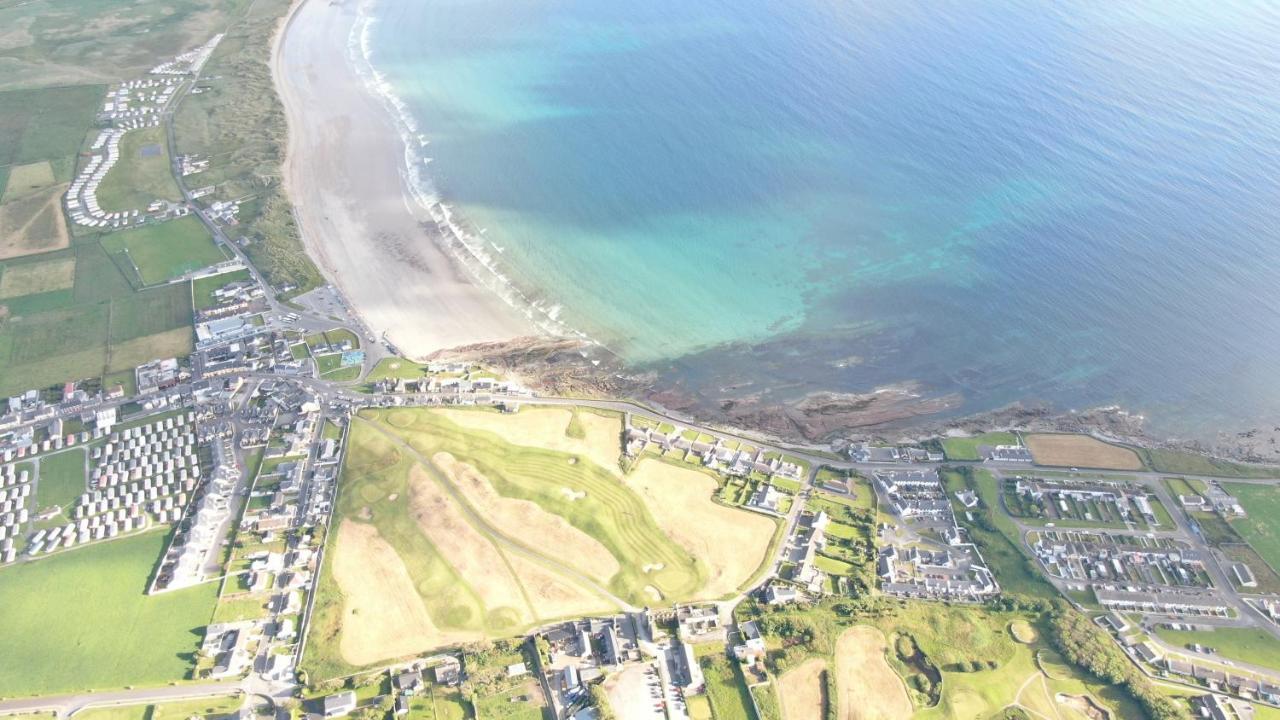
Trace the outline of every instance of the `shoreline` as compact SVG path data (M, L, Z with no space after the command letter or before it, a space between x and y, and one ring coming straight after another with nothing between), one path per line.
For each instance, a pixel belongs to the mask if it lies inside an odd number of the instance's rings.
M348 56L349 42L360 16L355 2L326 4L297 0L275 36L270 70L288 123L284 182L305 249L327 280L341 290L364 323L408 357L423 358L449 348L546 334L532 319L477 282L441 244L434 217L413 198L403 173L407 148L389 111L365 84Z
M412 120L397 112L395 95L377 86L386 81L352 55L362 52L369 21L360 0L323 3L296 0L272 41L271 71L289 125L284 180L306 252L369 328L407 358L465 357L496 366L541 388L601 396L629 397L684 412L701 419L795 440L819 440L835 436L864 437L909 436L928 429L974 428L1014 413L1045 427L1088 426L1156 444L1189 442L1150 434L1147 429L1091 412L1082 413L1097 424L1066 411L1046 408L1034 403L950 414L966 402L959 394L918 395L910 384L848 392L819 391L788 402L770 402L754 396L700 397L681 383L660 383L653 372L632 367L606 347L560 324L513 286L468 241L474 240L434 195L415 163ZM1252 454L1273 454L1280 427L1254 438L1258 430L1200 438L1194 443Z

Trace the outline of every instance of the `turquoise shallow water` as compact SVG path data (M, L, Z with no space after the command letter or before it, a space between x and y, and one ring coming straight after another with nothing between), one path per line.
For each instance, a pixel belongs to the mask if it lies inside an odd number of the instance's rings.
M417 149L437 191L482 239L510 280L572 327L711 402L742 392L786 398L819 389L858 391L913 379L929 393L960 392L968 413L1019 400L1045 400L1063 408L1117 403L1152 416L1158 428L1193 433L1266 421L1280 406L1280 288L1275 271L1280 245L1280 11L1266 3L974 3L547 0L384 2L375 5L366 48L428 144Z

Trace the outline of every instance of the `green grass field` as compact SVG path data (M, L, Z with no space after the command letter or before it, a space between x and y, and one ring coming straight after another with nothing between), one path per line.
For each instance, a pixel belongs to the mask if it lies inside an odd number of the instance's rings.
M156 685L186 678L214 606L216 588L214 584L148 597L144 591L167 538L164 533L154 532L78 549L52 557L0 570L0 607L4 608L5 621L0 627L0 695L9 697L122 687L126 685Z
M192 215L178 219L113 233L102 239L103 248L128 272L136 267L137 279L144 285L155 285L190 272L222 261L226 259L198 219Z
M953 499L953 508L960 523L966 527L986 562L1004 591L1049 598L1058 596L1056 590L1044 579L1023 550L1020 532L1003 508L997 479L986 470L976 469L974 473L974 485L984 508L971 511L981 521L969 522L958 502ZM944 471L940 475L949 493L966 487L962 475L957 472Z
M1280 529L1276 528L1275 518L1280 517L1280 489L1272 485L1260 485L1241 483L1223 483L1224 489L1239 500L1249 517L1231 521L1231 526L1273 568L1280 568Z
M1155 471L1176 474L1202 475L1220 477L1267 478L1280 478L1280 467L1272 467L1247 465L1187 452L1165 449L1150 449L1138 448L1137 452L1146 464Z
M74 448L56 454L45 456L40 459L38 484L36 491L36 506L42 509L56 505L64 509L64 515L70 516L65 512L86 489L86 452L80 448Z
M990 432L978 436L959 438L945 438L941 441L945 457L949 460L981 460L977 448L981 445L1019 445L1017 436L1009 432Z
M1280 641L1261 629L1249 628L1232 628L1224 627L1209 631L1176 631L1158 627L1155 634L1170 644L1180 647L1195 643L1213 648L1220 657L1271 668L1280 667Z
M233 283L248 281L253 277L248 269L243 269L201 278L193 281L192 295L196 310L204 310L216 305L213 292Z
M751 705L751 698L744 682L732 661L722 655L717 654L702 657L700 663L706 682L707 694L715 720L757 720Z
M0 166L21 165L40 160L63 160L61 179L70 179L70 160L77 152L93 122L107 89L105 85L91 84L39 89L12 90L0 93ZM7 10L0 9L0 19Z
M75 245L72 249L44 256L46 262L59 258L75 258L73 287L49 293L5 299L11 317L0 322L0 395L130 370L134 365L154 358L189 355L192 344L190 329L190 291L184 283L137 293L98 243L90 241Z
M182 196L173 175L163 126L127 131L120 140L120 158L104 178L99 188L97 196L102 209L107 212L143 210L155 200L180 201Z
M231 17L241 12L247 0L137 0L126 3L85 0L36 0L0 5L0 27L13 32L0 47L0 89L20 87L45 87L114 81L141 75L160 61L197 46L223 28Z

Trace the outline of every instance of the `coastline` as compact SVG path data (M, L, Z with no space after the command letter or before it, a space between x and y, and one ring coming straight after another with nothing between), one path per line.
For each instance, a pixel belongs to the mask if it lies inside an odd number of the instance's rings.
M465 268L438 242L435 218L413 199L403 174L406 154L403 140L381 99L373 95L348 57L348 43L359 16L356 2L320 3L298 0L278 32L272 50L272 75L289 124L284 179L305 248L329 282L338 287L367 325L407 356L422 358L450 348L543 334L534 322L490 290L476 283Z

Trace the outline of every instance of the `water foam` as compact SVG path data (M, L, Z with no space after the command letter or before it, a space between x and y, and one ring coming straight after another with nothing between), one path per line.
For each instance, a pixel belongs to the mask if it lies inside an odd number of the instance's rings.
M506 249L481 236L487 229L477 233L467 230L469 224L445 203L435 183L425 170L432 160L417 153L431 143L408 107L385 74L375 67L372 31L378 20L374 12L378 0L362 0L358 6L357 17L348 40L348 58L353 68L368 90L385 105L399 133L405 151L400 173L410 199L430 216L438 231L435 238L467 271L472 279L526 317L542 332L554 336L575 338L593 346L603 347L600 343L561 319L562 306L548 304L521 290L501 268L494 254L502 254Z

